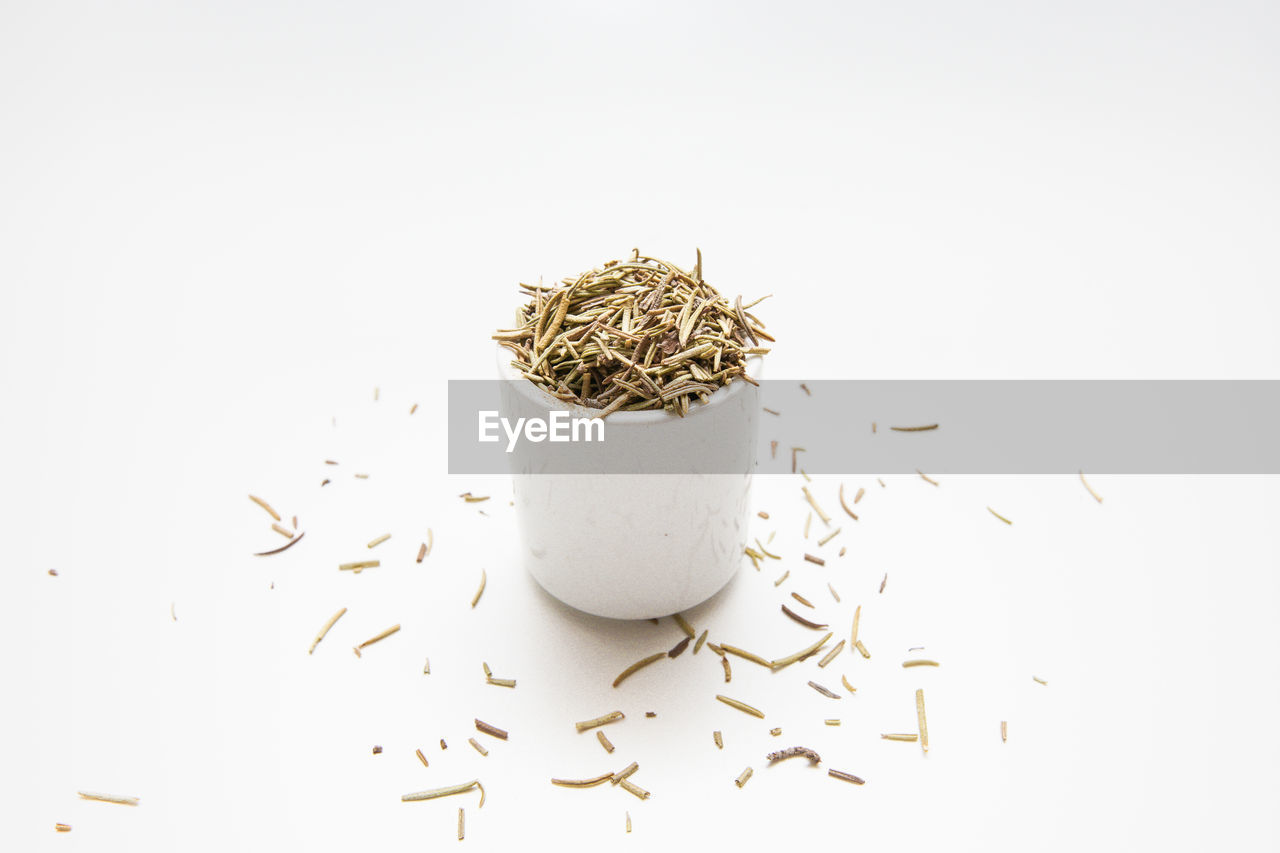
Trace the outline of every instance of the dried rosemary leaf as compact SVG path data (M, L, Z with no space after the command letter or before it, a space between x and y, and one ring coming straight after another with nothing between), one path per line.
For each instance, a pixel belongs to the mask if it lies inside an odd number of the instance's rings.
M575 723L575 727L579 733L611 723L625 719L624 713L620 710L611 712L596 718Z
M819 754L815 751L809 748L801 746L795 746L769 753L766 757L767 761L774 762L784 760L789 758L802 756L807 758L812 763L816 764L821 762Z
M841 639L839 643L830 650L819 662L818 666L821 668L825 668L843 649L845 645L845 640Z
M836 602L839 604L841 600L839 595L832 585L828 582L828 587L831 594Z
M852 625L850 644L856 647L858 640L858 632L860 620L861 609L861 605L858 605L855 609Z
M572 780L552 778L550 782L554 785L565 787L582 788L593 787L604 783L611 780L613 773L605 773L600 776L589 779L579 780Z
M807 487L801 487L807 501L825 525L829 526L831 519L829 515L820 507L810 492Z
M610 780L612 784L617 785L639 769L638 763L633 761L627 767L611 776Z
M458 496L468 503L473 503L486 501L490 499L490 496L474 496L471 492L467 492Z
M429 767L429 763L425 756L422 752L420 748L415 749L415 753L424 767Z
M415 562L420 564L426 556L427 552L427 547L426 543L422 543L417 554Z
M807 540L809 538L812 519L813 517L813 513L809 512L806 518L803 529L803 538Z
M1007 721L1002 720L1000 726L1002 742L1007 742Z
M280 515L264 500L253 495L249 495L249 499L258 505L268 513L274 520L278 522L282 520Z
M794 654L773 661L769 664L772 669L777 669L802 660L816 653L834 635L828 632L824 637L812 645Z
M933 485L938 486L939 484L921 471L917 468L917 474L925 481Z
M619 783L620 787L642 800L649 799L652 793L634 784L629 779L623 778Z
M855 643L855 647L864 658L865 659L870 659L871 655L860 639Z
M891 426L890 429L894 431L903 432L919 432L937 430L939 425L935 423L927 425L902 427L896 426Z
M841 719L825 719L824 724L828 726L841 726Z
M825 560L823 559L807 553L805 553L804 558L805 560L820 566L825 566Z
M717 694L716 698L720 701L734 708L761 719L765 719L765 714L759 710L738 700Z
M860 487L855 495L853 503L857 505L860 500L861 500L865 493L865 488Z
M843 494L843 482L839 488L838 495L839 501L843 510L855 521L859 520L857 515L853 512L849 506L845 501ZM860 488L859 496L860 498L862 490ZM855 505L858 499L855 498Z
M708 629L704 629L704 630L695 643L692 653L697 655L697 653L706 641L708 634Z
M372 749L372 754L377 755L382 754L383 750L380 745L375 745Z
M413 415L418 408L418 403L415 402L411 407L408 414Z
M605 734L604 730L598 730L596 732L598 740L607 753L612 753L615 748L614 746Z
M459 841L464 840L465 830L465 813L463 808L458 808L457 833L457 837Z
M910 668L922 666L938 667L941 665L936 661L925 659L914 659L905 661L901 664L903 668Z
M770 517L768 513L764 511L759 511L757 514L761 519L768 520Z
M314 650L340 618L347 612L347 608L343 607L331 617L327 621L319 631L309 649L308 654L312 654Z
M880 735L882 739L891 741L908 742L917 742L919 738L918 734L912 733L889 733Z
M883 577L879 587L879 593L881 594L884 592L887 581L887 571Z
M367 560L341 564L338 567L340 571L352 571L357 574L366 569L380 566L380 560Z
M502 740L508 740L508 732L502 729L487 723L476 718L474 721L476 729L481 732Z
M778 579L774 581L774 586L777 587L781 585L789 576L790 572L787 569Z
M731 682L732 674L728 656L722 656L721 660L724 672L724 679L725 683Z
M1082 470L1081 469L1079 476L1082 483L1091 496L1099 503L1103 503L1103 498L1097 493L1084 477Z
M828 625L824 623L816 623L806 619L793 612L784 604L781 609L785 615L800 624L811 629L820 630L826 629Z
M1007 518L997 512L989 506L987 507L989 512L998 519L1010 526L1014 523Z
M618 687L620 683L640 669L658 660L667 656L667 651L656 653L634 663L628 667L616 677L612 684L614 688Z
M923 689L916 689L916 702L918 722L920 741L923 753L927 753L929 748L927 724Z
M69 832L73 829L70 825L62 823L55 823L55 832Z
M728 644L720 644L719 648L726 653L734 655L766 667L771 667L771 663L758 655Z
M468 741L473 748L483 756L487 756L489 751L474 738L469 738Z
M288 539L293 539L294 535L292 532L277 523L272 523L271 529Z
M753 770L749 765L739 776L735 781L737 787L742 788L753 775Z
M781 735L782 731L781 727L776 727L769 730L771 736L777 737Z
M358 657L361 650L382 640L396 633L400 630L400 625L396 624L355 647L355 651Z
M480 584L471 602L471 608L474 609L478 603L485 590L487 579L487 573L482 568L482 576Z
M1047 681L1038 677L1039 676L1033 676L1033 680L1038 683L1042 685L1047 685Z
M791 449L791 461L792 459L791 473L797 473L797 452L807 452L805 448L792 446Z
M713 732L713 739L718 749L723 749L723 742L722 733L719 729Z
M101 802L132 806L136 806L140 804L140 799L136 797L124 796L109 794L79 791L78 794L82 799Z
M838 694L813 681L809 681L808 685L816 691L828 698L840 700L842 697Z
M625 814L625 827L626 833L631 833L632 829L632 823L628 810Z
M858 785L865 785L865 780L853 774L829 768L828 773L829 776Z
M696 637L696 633L682 615L677 613L672 615L672 618L684 633L691 639Z
M791 597L803 605L813 609L814 605L809 601L795 592L791 592Z
M691 641L691 637L685 637L680 641L667 653L669 658L676 658L686 649Z
M817 541L818 546L824 546L833 538L841 533L842 528L838 528Z
M379 536L367 543L367 548L371 549L391 538L391 533L386 533Z

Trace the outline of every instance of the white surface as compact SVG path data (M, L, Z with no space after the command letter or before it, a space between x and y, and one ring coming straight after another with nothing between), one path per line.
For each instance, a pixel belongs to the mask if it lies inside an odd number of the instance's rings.
M445 379L489 376L492 327L507 322L517 280L568 275L634 247L679 261L702 247L709 280L727 292L778 294L760 310L780 339L770 377L1274 377L1280 132L1276 10L1262 4L988 5L610 6L360 8L312 4L94 7L75 3L6 5L0 30L0 392L7 487L0 494L5 591L0 831L5 849L413 849L452 842L457 805L467 806L468 845L623 843L647 848L727 837L917 849L1274 849L1277 844L1277 483L1264 479L1094 478L1101 507L1075 481L869 480L861 521L844 528L849 554L821 570L798 560L804 511L794 478L756 478L755 506L768 510L795 587L749 569L690 620L717 638L776 656L810 639L775 611L790 588L810 597L843 636L857 602L872 656L769 673L737 660L730 686L708 652L654 665L613 691L608 683L629 662L679 639L674 625L602 623L557 606L513 566L506 484L445 478L440 405ZM618 769L636 757L650 801L614 789L559 790L546 779ZM855 789L793 763L764 770L763 753L796 742L869 781ZM280 558L248 556L277 542L249 491L298 516L308 539ZM401 804L399 794L479 775L490 799ZM927 690L932 751L878 741L879 732L911 729L915 686ZM570 724L619 707L612 757ZM483 759L465 744L476 716L513 732ZM382 568L355 577L335 570L386 531ZM141 796L137 809L76 801L79 789ZM842 671L860 688L857 698L823 700L804 681L837 686ZM304 653L316 629L341 605L351 609L312 657ZM944 662L937 672L898 668L913 644ZM397 621L404 630L355 659L349 647ZM763 707L763 723L716 703L718 691ZM454 497L465 490L497 495L487 519ZM520 681L515 691L483 685L480 662ZM421 567L411 561L428 526L438 547ZM467 606L484 567L490 586L474 612ZM742 791L731 782L747 764L757 773Z

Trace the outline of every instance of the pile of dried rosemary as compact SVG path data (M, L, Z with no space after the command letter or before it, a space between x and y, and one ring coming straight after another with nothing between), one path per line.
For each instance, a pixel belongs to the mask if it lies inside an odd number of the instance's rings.
M740 297L732 304L702 278L701 252L692 273L658 259L642 257L636 249L629 261L614 260L574 278L565 278L559 287L520 285L532 301L518 310L515 327L492 336L515 353L514 368L556 398L601 411L601 417L612 412L663 408L682 416L688 413L691 400L705 400L712 392L738 378L754 382L746 373L746 358L767 353L759 341L773 341L761 321L747 311L762 299L744 306Z

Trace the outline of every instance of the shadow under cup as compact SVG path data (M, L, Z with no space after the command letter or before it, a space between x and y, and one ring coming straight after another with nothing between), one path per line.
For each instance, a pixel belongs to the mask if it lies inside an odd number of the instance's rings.
M555 598L581 611L608 618L639 619L671 615L703 602L724 587L741 565L748 527L749 493L755 462L760 405L758 387L740 380L714 391L706 404L694 404L685 418L663 411L615 412L605 419L603 440L592 444L518 441L509 455L523 563L539 584ZM546 418L550 410L568 411L571 418L591 417L593 410L556 400L510 367L507 350L499 348L500 396L500 416L515 424L518 418ZM760 368L756 359L749 366L752 375Z

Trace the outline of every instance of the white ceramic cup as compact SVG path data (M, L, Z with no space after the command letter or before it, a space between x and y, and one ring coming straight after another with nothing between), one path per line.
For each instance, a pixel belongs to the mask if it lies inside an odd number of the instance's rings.
M616 412L606 417L604 447L620 469L646 471L647 460L661 459L664 473L574 474L533 474L538 463L529 444L517 444L510 455L521 552L526 568L548 593L571 607L599 616L624 619L650 618L678 613L704 601L724 587L741 565L748 527L749 491L755 464L759 409L759 388L739 379L713 393L706 404L695 404L684 418L662 411ZM571 417L589 417L593 411L556 400L510 367L511 352L499 346L498 373L504 381L499 414L513 422L520 417L545 417L548 408L569 410ZM752 376L760 369L758 358L748 365Z

